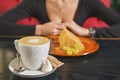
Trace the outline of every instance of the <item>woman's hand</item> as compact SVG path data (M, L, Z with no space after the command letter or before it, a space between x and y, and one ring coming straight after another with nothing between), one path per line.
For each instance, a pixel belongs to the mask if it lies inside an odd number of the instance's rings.
M35 34L38 35L42 35L46 36L51 35L59 35L62 30L66 28L67 27L63 25L58 23L53 22L49 22L47 23L46 23L42 25L36 25L36 29Z
M70 31L77 35L84 36L89 36L89 29L81 27L82 26L77 25L74 21L70 21L70 22L63 23Z

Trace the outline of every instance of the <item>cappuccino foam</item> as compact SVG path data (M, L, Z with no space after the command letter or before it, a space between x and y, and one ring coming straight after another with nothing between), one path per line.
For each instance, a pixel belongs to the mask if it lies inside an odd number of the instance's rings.
M19 42L23 44L32 45L41 45L49 42L49 39L45 37L39 36L28 36L30 37L25 37L20 39Z

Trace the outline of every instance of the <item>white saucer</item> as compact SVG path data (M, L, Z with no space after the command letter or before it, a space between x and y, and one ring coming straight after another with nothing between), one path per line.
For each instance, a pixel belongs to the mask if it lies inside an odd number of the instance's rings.
M39 70L34 71L28 70L26 68L26 70L22 72L17 72L13 70L16 68L17 64L16 64L18 60L16 57L15 59L14 59L10 62L9 67L10 71L14 74L21 77L31 78L42 77L48 75L52 73L57 69L55 68L53 68L53 70L49 72L46 72L46 73ZM25 68L23 64L21 64L23 68L24 67Z

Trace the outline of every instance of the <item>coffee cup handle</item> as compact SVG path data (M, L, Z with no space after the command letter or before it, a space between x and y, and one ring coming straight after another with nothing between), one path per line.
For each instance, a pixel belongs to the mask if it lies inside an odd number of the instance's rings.
M20 54L19 49L18 45L19 47L18 42L20 40L15 40L14 43L16 49L19 54Z

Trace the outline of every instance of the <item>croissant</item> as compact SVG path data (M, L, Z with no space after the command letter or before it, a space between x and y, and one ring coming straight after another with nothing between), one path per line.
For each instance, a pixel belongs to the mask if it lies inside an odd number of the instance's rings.
M64 29L60 34L59 38L58 39L59 45L59 49L64 51L69 55L78 53L86 48L84 46L82 43L79 38L67 29Z

